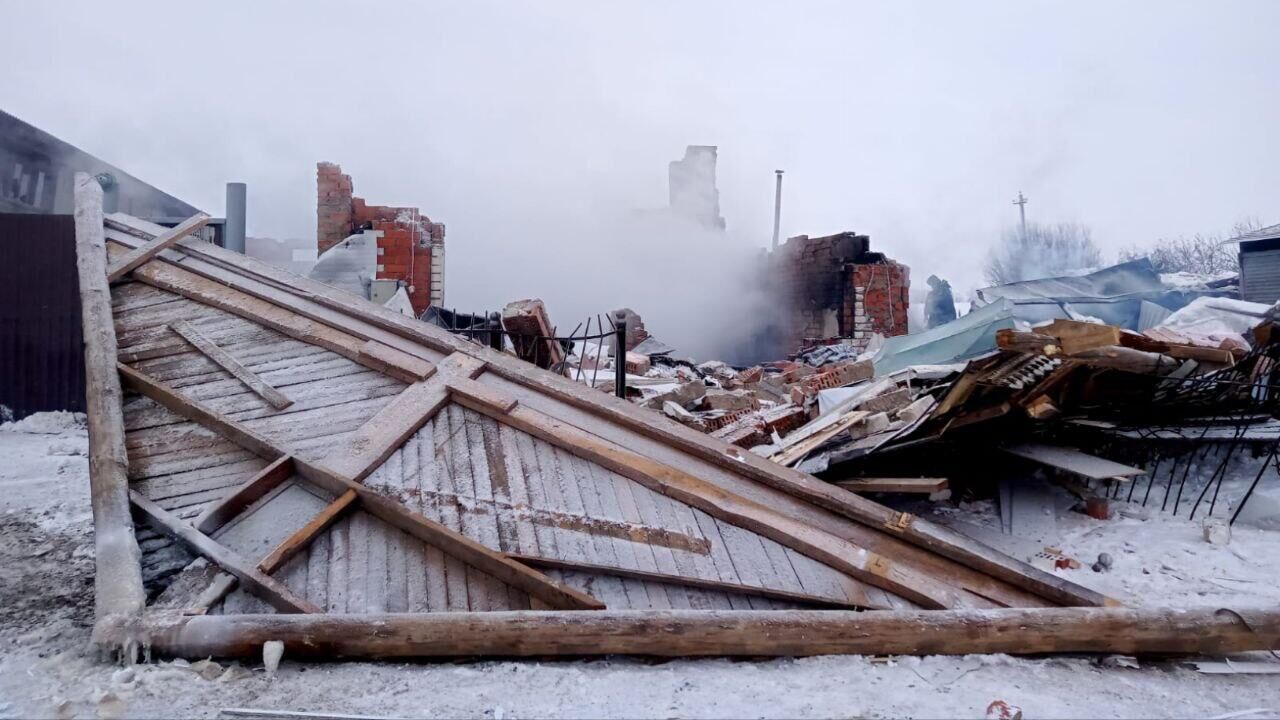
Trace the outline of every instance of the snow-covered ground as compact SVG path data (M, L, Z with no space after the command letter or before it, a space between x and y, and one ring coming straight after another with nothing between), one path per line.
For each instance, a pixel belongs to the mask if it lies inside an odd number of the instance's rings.
M277 676L268 678L259 665L159 662L127 669L103 664L85 652L92 620L93 550L88 495L85 430L76 416L45 414L0 427L0 717L217 717L222 709L242 707L379 716L522 717L983 717L997 700L1021 709L1027 717L1280 717L1280 674L1201 674L1184 660L1141 663L1136 669L1121 661L1081 657L1027 659L999 656L877 658L856 656L757 661L695 660L654 663L627 659L545 662L489 662L421 664L307 664L284 662ZM1100 521L1069 512L1058 519L1062 552L1089 562L1066 576L1133 603L1251 605L1280 602L1280 532L1238 527L1227 546L1208 545L1197 524L1154 511ZM990 504L977 503L953 513L976 524L995 525ZM1087 567L1100 551L1114 556L1112 571L1096 574ZM1254 653L1246 659L1276 663L1270 655Z

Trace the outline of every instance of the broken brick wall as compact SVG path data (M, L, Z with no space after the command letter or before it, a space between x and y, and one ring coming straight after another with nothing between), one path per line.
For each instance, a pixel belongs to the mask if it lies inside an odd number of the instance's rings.
M772 284L787 306L783 343L786 353L793 353L804 347L840 339L859 350L864 349L874 332L888 337L907 333L909 268L870 250L869 236L847 232L829 236L813 238L802 236L790 238L774 255Z
M319 253L323 252L352 234L368 228L378 232L378 262L373 275L375 279L399 281L406 290L415 313L421 315L429 306L443 302L443 270L445 225L433 222L414 207L370 205L362 198L354 196L351 176L342 174L340 166L322 161L317 166L317 240Z

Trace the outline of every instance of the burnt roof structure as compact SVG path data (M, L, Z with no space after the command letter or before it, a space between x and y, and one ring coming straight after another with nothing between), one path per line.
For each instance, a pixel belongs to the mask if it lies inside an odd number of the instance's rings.
M124 215L102 216L99 186L86 176L77 181L77 243L86 347L91 477L97 552L97 642L100 647L194 656L255 655L265 640L282 640L290 657L393 657L620 653L794 655L839 652L1034 652L1115 644L1114 633L1053 630L1062 617L1160 629L1154 646L1212 648L1242 633L1234 620L1194 614L1154 618L1122 608L1045 608L1115 604L1099 594L1022 563L960 535L761 458L625 402L345 293L189 237L173 242L164 229ZM113 284L107 278L126 265L134 268Z

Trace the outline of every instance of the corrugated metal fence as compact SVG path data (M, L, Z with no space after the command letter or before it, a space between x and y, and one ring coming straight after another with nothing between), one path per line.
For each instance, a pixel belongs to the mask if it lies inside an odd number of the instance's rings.
M39 411L58 410L84 411L84 376L81 322L75 252L74 219L71 215L0 214L0 407L4 419L17 419Z

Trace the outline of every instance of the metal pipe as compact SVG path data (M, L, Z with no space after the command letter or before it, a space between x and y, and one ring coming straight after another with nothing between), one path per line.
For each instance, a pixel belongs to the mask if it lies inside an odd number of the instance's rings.
M614 359L615 369L615 392L617 397L625 399L626 395L626 372L625 368L626 354L626 328L627 324L626 313L621 311L615 311L614 315L615 327L615 355Z
M782 182L783 170L775 170L776 178L775 201L772 242L772 249L776 250L779 244L780 226L780 213L782 193Z
M246 206L246 183L228 182L226 188L225 221L223 239L223 245L226 249L245 254Z

